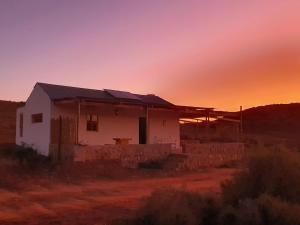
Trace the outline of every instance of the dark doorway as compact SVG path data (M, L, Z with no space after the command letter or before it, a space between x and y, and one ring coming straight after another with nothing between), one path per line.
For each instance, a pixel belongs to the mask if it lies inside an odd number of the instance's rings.
M139 120L139 144L146 144L146 126L147 128L146 122L146 118L144 117L140 117Z

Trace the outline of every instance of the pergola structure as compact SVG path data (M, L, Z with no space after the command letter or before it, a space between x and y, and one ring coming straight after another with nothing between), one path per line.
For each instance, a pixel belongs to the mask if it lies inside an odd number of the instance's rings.
M213 108L204 107L186 106L176 106L179 111L179 114L180 118L179 122L183 124L190 123L198 123L203 122L207 123L208 126L210 122L210 121L214 121L218 120L221 121L225 121L239 124L240 130L241 133L242 131L242 107L240 107L240 111L238 112L214 111L216 110Z

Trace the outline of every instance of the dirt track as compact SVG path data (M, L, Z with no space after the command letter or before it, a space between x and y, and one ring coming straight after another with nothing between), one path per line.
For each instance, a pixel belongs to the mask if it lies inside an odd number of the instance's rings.
M173 177L155 178L138 178L134 180L111 181L97 180L74 185L64 184L53 184L47 187L41 186L32 186L23 191L14 192L0 189L0 224L31 224L41 224L45 225L49 224L56 225L87 225L91 224L96 225L104 224L112 219L130 215L140 204L143 198L147 196L155 189L167 187L184 188L188 190L204 192L218 192L220 182L229 178L234 171L233 169L215 169L208 171Z

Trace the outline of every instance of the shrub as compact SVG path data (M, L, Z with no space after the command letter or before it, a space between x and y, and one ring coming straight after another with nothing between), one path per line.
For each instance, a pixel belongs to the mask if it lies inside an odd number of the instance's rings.
M123 220L115 221L114 224L123 225L127 224L136 225L198 225L200 220L202 222L199 224L215 225L217 221L217 216L219 212L220 206L219 201L212 197L208 196L203 196L197 193L193 193L181 190L167 189L163 190L159 190L153 193L146 201L145 205L137 212L137 216L131 220Z
M21 166L27 167L31 169L34 169L44 167L48 167L50 164L50 160L48 157L41 155L34 149L30 147L20 146L11 146L1 150L1 157L9 158L15 160L17 160Z
M289 203L273 196L263 195L255 199L246 199L242 200L235 206L228 204L221 204L221 201L215 198L207 196L202 196L196 193L192 193L183 191L167 190L154 192L146 201L146 204L139 210L135 218L131 219L116 220L111 224L116 225L300 225L300 205L296 203Z
M296 204L288 203L283 201L278 198L266 195L263 195L256 199L246 199L240 202L238 206L234 207L230 205L225 206L219 216L219 224L222 225L293 225L300 224L300 205Z
M221 225L300 225L300 159L298 153L294 153L281 150L272 152L272 150L259 152L251 156L248 163L248 167L235 175L232 180L225 182L222 186L222 191L221 198L215 198L185 191L169 189L156 191L147 199L144 205L133 219L116 221L114 225Z
M233 179L222 184L222 192L225 203L236 205L241 200L249 198L256 198L263 194L267 194L276 197L282 198L283 200L300 203L300 159L298 153L294 153L286 151L265 151L267 150L251 155L247 168L235 175Z
M152 161L143 162L139 163L138 168L145 169L161 169L163 168L163 164L162 161L158 161L150 160Z

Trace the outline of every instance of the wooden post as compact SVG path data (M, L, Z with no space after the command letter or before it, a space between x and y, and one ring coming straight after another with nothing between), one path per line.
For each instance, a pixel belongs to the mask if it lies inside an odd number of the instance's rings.
M200 119L198 119L196 120L197 128L197 133L196 140L200 140Z
M206 131L206 138L210 137L209 136L209 112L207 109L206 113L206 117L205 115L206 119L205 123Z
M210 122L210 112L208 110L208 126Z

